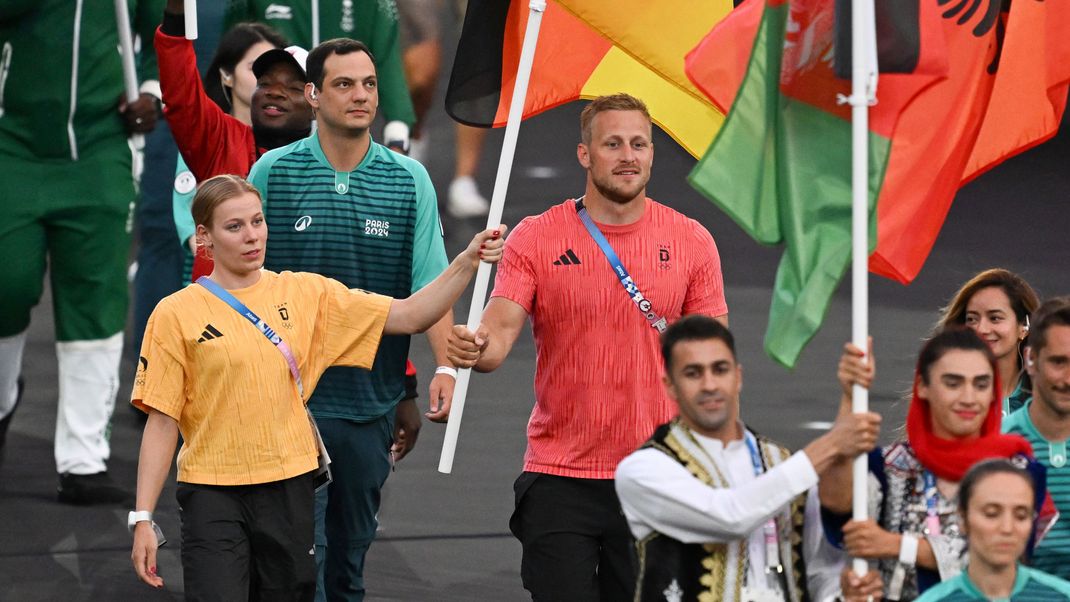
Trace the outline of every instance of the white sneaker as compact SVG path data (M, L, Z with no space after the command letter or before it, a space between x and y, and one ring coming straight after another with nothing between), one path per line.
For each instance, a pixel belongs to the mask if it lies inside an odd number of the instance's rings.
M489 211L489 202L480 193L474 179L468 176L455 178L450 185L448 193L448 211L453 216L459 218L487 215Z
M429 143L428 136L426 133L420 138L414 138L410 139L409 157L417 161L426 167L427 165Z

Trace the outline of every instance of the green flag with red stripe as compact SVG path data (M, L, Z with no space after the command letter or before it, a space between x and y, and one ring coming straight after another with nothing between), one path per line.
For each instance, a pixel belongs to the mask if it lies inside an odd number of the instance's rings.
M718 205L755 239L764 244L785 243L785 252L777 272L765 342L767 354L790 368L823 321L830 299L851 260L851 137L850 106L839 102L850 93L850 83L837 77L834 71L835 9L833 0L748 0L731 14L688 56L687 74L721 108L732 106L725 123L708 151L688 177L692 185ZM939 43L918 43L926 37L926 7L923 1L918 35L906 37L918 46L917 62L912 72L881 76L878 103L870 112L869 152L869 199L871 214L881 187L897 117L909 100L947 71ZM754 40L749 53L740 48L741 40ZM870 221L870 242L875 244L875 221Z

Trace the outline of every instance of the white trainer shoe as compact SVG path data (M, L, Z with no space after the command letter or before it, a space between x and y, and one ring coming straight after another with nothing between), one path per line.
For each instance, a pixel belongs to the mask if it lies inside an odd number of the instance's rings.
M451 215L458 218L473 217L485 215L489 212L489 201L481 195L474 179L468 176L464 176L453 180L449 188L447 209Z
M429 146L428 134L426 133L420 138L414 138L410 139L409 153L409 157L417 161L426 167L427 165Z

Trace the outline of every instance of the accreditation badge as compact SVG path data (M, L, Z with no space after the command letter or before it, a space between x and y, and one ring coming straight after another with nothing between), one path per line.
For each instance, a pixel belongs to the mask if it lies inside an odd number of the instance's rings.
M784 598L778 590L768 588L748 586L744 586L741 591L741 602L783 602Z

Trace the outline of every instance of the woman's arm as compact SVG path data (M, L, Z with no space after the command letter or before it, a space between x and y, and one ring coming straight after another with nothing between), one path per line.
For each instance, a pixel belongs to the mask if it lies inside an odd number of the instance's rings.
M384 330L385 334L412 334L425 331L445 315L468 286L481 261L492 264L501 259L504 242L503 237L507 227L501 224L497 230L487 230L477 234L467 248L453 260L446 270L430 283L407 298L392 300Z
M871 343L868 362L864 352L853 344L847 342L838 367L837 376L841 385L842 393L838 416L852 412L853 395L852 390L853 385L858 384L868 389L871 385L875 374L875 367ZM852 488L853 477L852 472L853 458L841 458L836 460L832 466L822 473L819 485L819 496L821 504L826 510L841 514L851 512L853 499Z
M169 473L179 434L178 425L174 419L152 408L144 429L139 460L135 510L154 512L165 481ZM157 575L156 568L157 539L149 521L141 521L134 527L134 539L131 557L137 575L144 582L157 588L163 587L163 580Z

